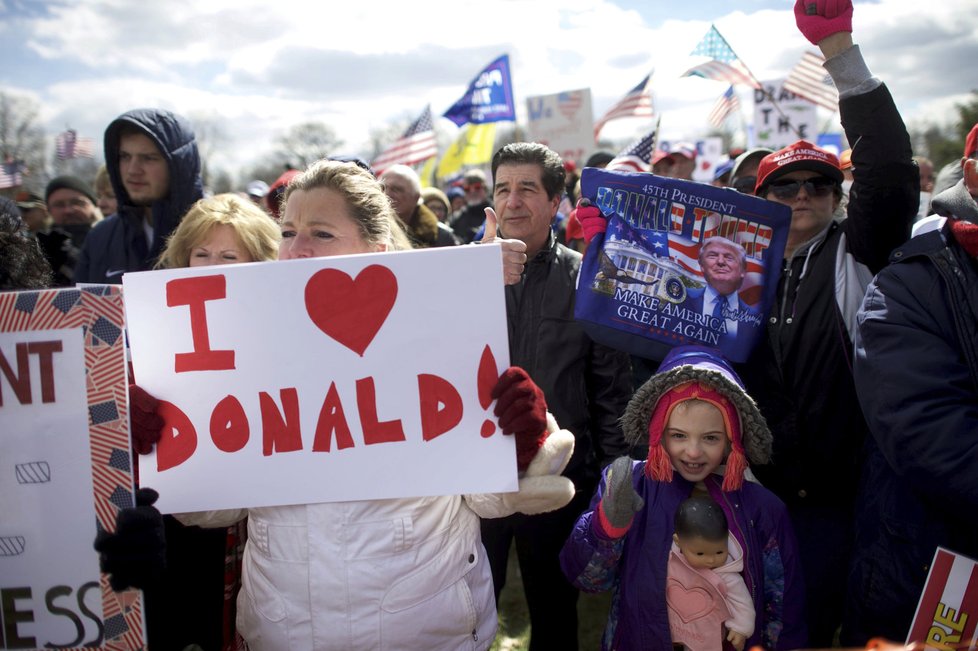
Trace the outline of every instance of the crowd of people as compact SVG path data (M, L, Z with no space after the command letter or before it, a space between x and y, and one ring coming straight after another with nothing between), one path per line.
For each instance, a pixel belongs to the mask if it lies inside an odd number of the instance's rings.
M40 194L0 203L0 290L19 290L121 281L125 272L499 242L511 363L492 392L501 429L515 437L521 488L515 493L326 503L159 516L152 487L139 487L136 507L120 510L115 533L101 533L95 545L114 588L145 590L149 645L166 649L489 649L497 632L497 610L511 548L515 548L530 619L532 651L578 649L578 591L612 591L602 649L793 648L864 644L874 636L905 640L937 546L978 558L978 454L978 124L965 141L958 182L935 189L933 164L913 153L906 128L886 85L871 73L851 35L852 3L798 0L795 13L799 31L820 49L839 94L842 123L851 149L841 158L803 139L779 151L749 149L716 170L716 184L788 206L792 214L774 303L763 322L766 332L745 363L731 364L716 349L677 346L662 360L640 360L591 340L573 317L582 250L606 222L597 208L580 198L579 170L542 144L517 142L496 150L489 174L474 168L449 188L424 188L413 168L394 164L377 179L366 162L352 156L323 160L237 194L205 196L194 130L184 118L162 109L128 110L107 126L104 140L106 164L91 184L74 176L55 177ZM132 442L137 456L152 451L164 428L158 402L134 381L130 389ZM703 242L699 260L715 287L738 287L744 278L744 250L729 242ZM688 179L696 153L681 144L653 159L653 173ZM399 521L415 542L386 548L362 522ZM739 309L718 289L703 299L703 314ZM710 596L708 609L690 602L692 586ZM585 166L602 168L614 157L596 154Z

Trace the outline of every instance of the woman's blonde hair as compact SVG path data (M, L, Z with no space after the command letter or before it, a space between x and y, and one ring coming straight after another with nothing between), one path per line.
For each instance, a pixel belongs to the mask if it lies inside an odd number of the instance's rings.
M352 163L326 160L321 160L312 164L303 172L291 180L286 190L282 204L281 215L285 215L289 198L295 191L308 191L318 188L327 188L339 193L344 199L351 217L357 225L364 241L370 245L385 244L389 250L407 250L413 248L400 223L390 201L379 182L372 174Z
M231 227L241 245L254 261L276 260L281 236L280 230L271 216L249 200L227 193L201 199L194 204L168 239L167 244L155 268L180 268L189 266L191 251L204 240L215 226L226 225Z
M98 169L94 181L94 188L98 194L101 188L105 188L109 190L113 190L107 168L105 164L102 164Z

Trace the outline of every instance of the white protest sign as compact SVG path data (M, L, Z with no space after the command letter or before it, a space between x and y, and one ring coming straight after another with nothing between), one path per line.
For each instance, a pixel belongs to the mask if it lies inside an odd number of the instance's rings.
M754 89L754 146L777 150L788 146L799 140L814 142L818 135L815 104L783 88L785 78L762 82L762 89Z
M586 155L594 146L592 103L590 89L586 88L547 95L533 96L527 98L528 119L527 128L528 140L543 144L559 154L564 161L574 161L581 166Z
M93 548L98 524L112 530L117 509L132 504L121 297L119 289L99 286L85 290L69 289L0 294L0 609L0 648L144 648L139 592L114 593L100 574L97 552Z
M124 293L136 383L161 400L167 427L155 454L141 459L141 484L158 489L163 512L517 490L514 443L497 429L488 396L509 358L500 246L484 245L414 251L135 273L124 276Z
M932 649L943 651L951 649L967 650L976 648L978 633L978 562L938 546L907 638L907 644L918 643Z

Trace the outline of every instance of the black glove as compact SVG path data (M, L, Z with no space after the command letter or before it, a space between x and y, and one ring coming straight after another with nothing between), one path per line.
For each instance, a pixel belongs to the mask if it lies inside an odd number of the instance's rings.
M632 481L632 473L633 461L628 457L619 457L610 466L607 471L605 487L600 503L600 507L609 524L617 529L627 529L631 524L633 517L644 505L644 500L635 490Z
M166 566L166 547L163 518L160 512L153 505L158 498L158 492L149 488L141 488L136 493L136 507L121 509L116 518L116 532L99 531L93 547L98 551L101 571L109 575L110 585L117 592L131 587L146 589L161 579Z

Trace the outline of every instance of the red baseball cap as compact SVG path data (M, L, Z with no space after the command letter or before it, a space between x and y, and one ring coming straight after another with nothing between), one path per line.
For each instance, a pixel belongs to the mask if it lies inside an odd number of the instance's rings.
M970 131L966 139L964 152L964 156L967 158L974 156L978 153L978 123L976 123Z
M801 140L789 146L764 157L759 164L757 179L755 186L755 194L759 194L760 188L791 172L802 170L808 170L816 172L841 184L844 178L840 166L839 160L834 154L807 141Z

